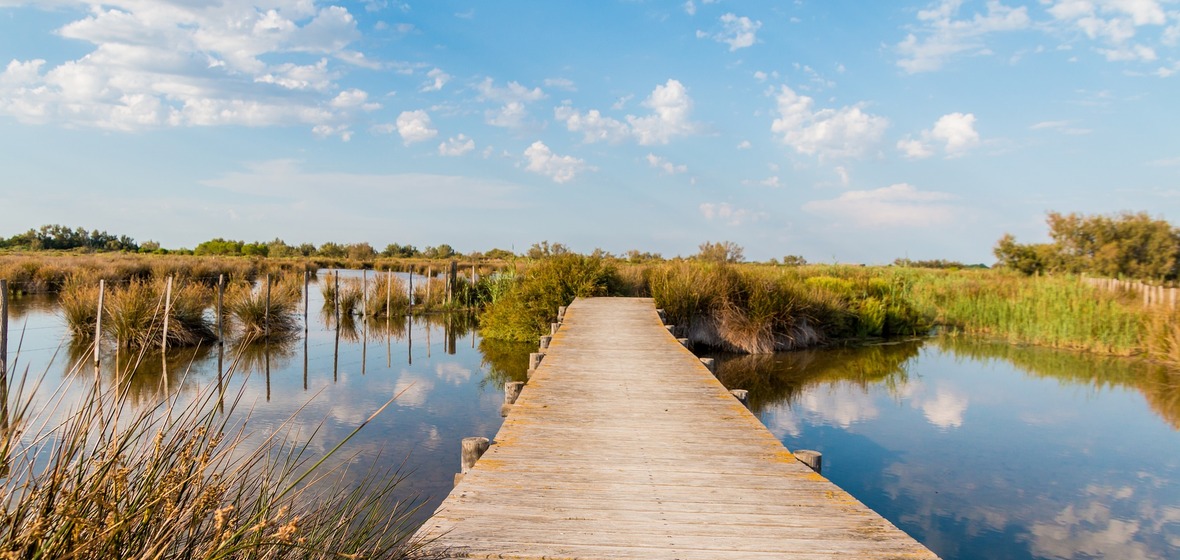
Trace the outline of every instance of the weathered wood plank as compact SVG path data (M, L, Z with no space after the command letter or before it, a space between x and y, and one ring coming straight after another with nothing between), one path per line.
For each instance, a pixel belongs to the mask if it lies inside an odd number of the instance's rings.
M934 558L933 553L840 489L802 464L663 326L650 299L578 299L567 310L526 387L517 398L493 443L416 535L436 557L503 558L682 558Z

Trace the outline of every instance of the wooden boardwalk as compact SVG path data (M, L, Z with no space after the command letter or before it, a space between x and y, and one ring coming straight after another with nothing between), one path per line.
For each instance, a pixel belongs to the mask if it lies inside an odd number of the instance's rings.
M516 402L490 448L459 483L415 537L431 541L426 549L441 557L493 558L708 559L735 558L936 558L930 551L836 486L801 463L664 328L650 299L599 298L577 300L570 306L541 363Z

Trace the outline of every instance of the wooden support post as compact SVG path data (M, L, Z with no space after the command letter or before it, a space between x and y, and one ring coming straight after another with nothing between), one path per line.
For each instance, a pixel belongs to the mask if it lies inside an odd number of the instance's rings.
M223 321L223 309L224 287L224 274L219 274L217 289L215 317L218 342L218 346L223 345L224 338Z
M558 311L557 318L558 316L558 322L562 322L564 321L564 317L567 310L567 306L559 306Z
M0 457L0 476L9 477L10 464L7 452L11 446L11 441L8 405L8 378L7 374L8 360L7 350L8 346L8 281L0 278L0 438L3 438L3 448L6 453Z
M666 313L664 309L657 309L656 311L661 321L661 322L666 323L667 321L667 317Z
M687 338L677 338L676 340L683 346L688 347L689 345L689 339Z
M748 391L741 389L735 389L730 391L731 396L732 395L740 402L744 405L748 405Z
M817 474L822 474L822 453L812 450L798 450L793 453L798 460L808 466Z
M560 327L560 323L551 323L551 335L556 335Z
M386 280L387 285L386 296L386 305L385 312L387 319L392 315L391 310L391 292L393 279L393 275L392 271L387 269Z
M700 358L701 363L707 368L710 372L715 374L715 358Z
M309 330L309 317L308 313L309 305L309 291L310 271L305 270L304 277L304 314L305 336Z
M414 297L413 278L415 270L412 265L409 270L408 281L408 307L412 310L414 303Z
M169 322L173 277L169 276L166 283L165 302L163 324L163 334L161 344L161 350L166 353L167 349L167 342L169 326ZM166 372L165 374L165 381L166 379Z
M428 309L431 304L432 281L433 272L432 267L428 267L426 277L426 303Z
M264 319L264 338L269 339L269 316L271 305L271 295L270 291L271 285L271 278L270 274L266 274L265 296ZM269 352L267 352L267 359L269 359Z
M543 350L547 349L551 342L553 336L541 336L539 342L539 349Z
M666 330L670 333L674 335L675 335L675 326L673 325L664 325Z
M512 407L519 396L524 385L524 382L513 381L505 383L504 388L504 401L501 410L501 417L507 417Z
M455 476L454 483L457 485L465 474L473 467L482 455L486 452L490 445L489 439L484 437L470 437L462 439L461 448L461 471Z
M535 352L529 354L529 368L527 369L533 370L537 369L545 355L544 353L540 352Z
M93 361L96 369L100 367L100 351L101 345L103 312L105 292L105 280L100 279L99 286L98 303L96 313L96 320L94 340L94 350Z
M3 397L0 401L0 405L5 407L3 420L7 421L7 396L6 392L8 355L8 317L9 313L8 304L8 281L0 279L0 387L5 389Z
M450 263L450 268L447 280L447 305L453 304L455 283L457 282L457 261L453 260Z

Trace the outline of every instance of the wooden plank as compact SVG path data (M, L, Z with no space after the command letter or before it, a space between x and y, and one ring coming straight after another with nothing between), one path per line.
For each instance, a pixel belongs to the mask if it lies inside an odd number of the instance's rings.
M567 310L529 382L519 396L491 446L414 537L435 557L502 558L680 558L936 558L931 552L839 488L797 461L763 425L717 381L705 366L664 328L651 300L639 298L577 299Z

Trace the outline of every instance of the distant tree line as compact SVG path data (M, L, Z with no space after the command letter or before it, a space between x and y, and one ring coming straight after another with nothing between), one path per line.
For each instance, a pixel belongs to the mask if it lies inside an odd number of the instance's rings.
M62 225L42 225L39 229L32 229L8 238L0 238L0 249L39 250L67 250L82 249L92 251L137 251L139 247L132 238L124 235L116 236L105 231L89 230L83 227L72 228Z
M1136 213L1127 212L1105 215L1064 214L1051 211L1046 218L1052 242L1035 244L1019 244L1011 234L1005 234L998 242L994 250L999 265L1028 274L1049 273L1084 273L1096 276L1158 281L1176 281L1180 272L1180 230L1163 219L1153 218L1144 212Z

